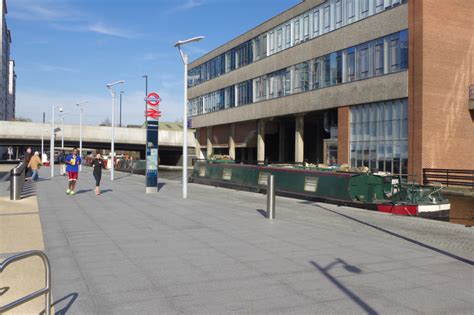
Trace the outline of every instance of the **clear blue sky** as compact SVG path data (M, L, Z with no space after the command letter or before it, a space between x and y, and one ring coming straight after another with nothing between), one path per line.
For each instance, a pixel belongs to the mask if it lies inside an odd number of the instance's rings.
M78 120L77 109L69 105L88 98L86 124L98 124L106 118L111 118L111 98L105 85L116 80L124 80L123 124L138 124L142 122L144 89L143 74L149 74L149 90L158 91L162 98L163 121L175 121L182 118L182 93L183 67L174 43L178 40L200 35L206 36L206 40L186 46L187 51L193 60L266 20L300 2L299 0L7 0L8 11L7 22L12 34L12 58L16 60L17 82L17 115L40 121L44 110L48 121L51 115L51 104L64 104L67 112L66 122L75 124Z

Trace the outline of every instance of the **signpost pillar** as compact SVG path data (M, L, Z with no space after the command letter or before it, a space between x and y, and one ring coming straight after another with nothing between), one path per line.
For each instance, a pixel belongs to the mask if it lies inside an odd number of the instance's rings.
M151 92L153 93L148 94L146 99L147 103L146 112L146 117L147 121L146 128L146 193L154 193L158 191L158 134L159 124L158 119L162 113L158 110L158 106L161 100L157 93Z

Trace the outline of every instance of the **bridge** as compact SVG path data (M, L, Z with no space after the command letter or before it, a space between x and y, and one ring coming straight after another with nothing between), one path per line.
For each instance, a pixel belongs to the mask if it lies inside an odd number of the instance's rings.
M0 121L0 146L33 146L40 147L43 134L45 149L50 147L51 124L46 124L27 122L20 122ZM143 156L145 151L146 131L144 128L135 128L115 127L115 149L118 151L138 151ZM160 150L164 154L171 154L175 156L182 154L183 132L181 124L162 122L159 126L159 140ZM111 126L97 126L83 125L83 148L94 149L110 149L112 130ZM61 130L61 124L56 124L55 133L55 148L61 147L61 139L63 134L65 147L79 146L80 134L80 125L64 125L64 130ZM188 129L188 144L190 154L193 154L195 146L194 130Z

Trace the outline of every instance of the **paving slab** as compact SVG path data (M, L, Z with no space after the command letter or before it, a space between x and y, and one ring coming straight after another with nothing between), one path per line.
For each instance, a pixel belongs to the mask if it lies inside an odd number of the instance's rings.
M181 199L181 185L179 181L159 180L164 184L158 194L144 194L144 176L120 176L111 183L106 172L103 177L103 195L97 196L93 193L94 183L90 169L80 172L77 196L65 196L66 178L60 176L38 183L38 202L46 250L53 263L53 288L55 297L76 296L69 309L72 314L148 314L153 313L184 314L359 314L370 313L403 314L470 313L474 310L473 287L474 231L462 226L416 218L400 217L365 210L277 197L277 218L270 222L258 212L266 205L266 195L193 184L189 184L188 199ZM40 175L47 178L47 170L42 169Z

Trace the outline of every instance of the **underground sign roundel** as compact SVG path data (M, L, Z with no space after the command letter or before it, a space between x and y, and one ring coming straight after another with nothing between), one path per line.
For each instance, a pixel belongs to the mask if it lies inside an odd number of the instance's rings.
M158 93L153 92L149 94L148 93L147 100L148 105L152 106L156 106L159 105L160 101L161 101L160 97Z

